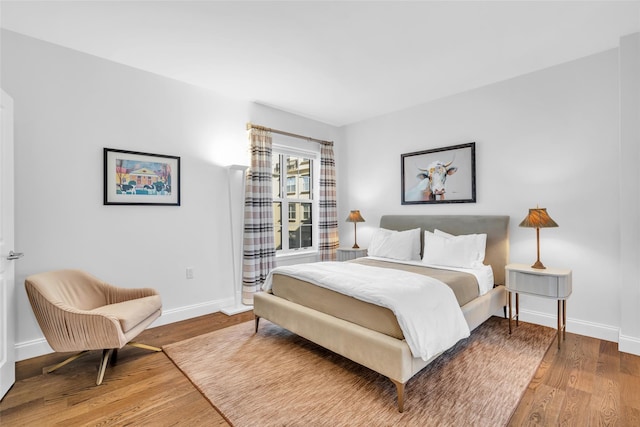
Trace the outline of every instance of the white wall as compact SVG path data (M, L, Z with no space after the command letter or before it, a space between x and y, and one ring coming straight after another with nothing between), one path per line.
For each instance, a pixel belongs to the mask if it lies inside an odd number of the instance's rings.
M164 315L156 324L162 324L216 311L233 303L233 278L227 164L248 164L248 145L245 125L248 121L332 140L333 127L245 101L224 98L209 91L3 30L1 85L15 100L16 249L27 254L16 266L16 283L21 284L27 275L58 268L81 268L113 284L127 287L148 286L156 288L163 297ZM103 206L103 147L181 156L181 207L132 206ZM18 286L17 360L51 351L43 339L22 287ZM194 279L186 280L185 267L194 267Z
M620 300L621 327L619 345L621 351L640 354L640 225L638 221L640 214L640 172L638 168L640 159L640 32L621 38L620 51L620 92L621 114L621 161L619 166L620 188L620 212L621 216L620 239L620 254L621 289Z
M619 191L619 130L618 53L616 49L557 66L346 127L342 154L349 161L339 166L341 175L340 218L346 218L349 209L359 209L367 222L358 226L358 239L361 247L366 247L382 214L505 214L510 216L510 258L512 262L533 263L536 257L535 230L517 227L532 206L546 207L560 228L541 230L541 261L548 266L573 268L574 291L568 302L568 330L617 342L620 322L619 224L620 218ZM400 154L463 143L476 141L477 187L477 204L404 205L400 203ZM523 296L521 300L522 319L554 326L556 305L550 301ZM353 238L353 229L341 221L341 238L350 242Z

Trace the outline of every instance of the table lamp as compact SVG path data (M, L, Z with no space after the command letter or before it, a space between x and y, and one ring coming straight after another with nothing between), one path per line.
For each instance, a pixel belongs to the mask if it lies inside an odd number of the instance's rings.
M354 244L352 248L354 249L358 249L359 247L357 244L357 231L356 227L358 222L365 222L365 221L358 210L351 210L349 215L346 220L346 222L353 222L354 224Z
M542 228L558 227L558 225L548 214L545 208L537 208L529 209L529 213L519 225L521 227L536 228L537 246L537 260L531 267L535 269L545 269L546 267L540 262L540 246L539 229Z

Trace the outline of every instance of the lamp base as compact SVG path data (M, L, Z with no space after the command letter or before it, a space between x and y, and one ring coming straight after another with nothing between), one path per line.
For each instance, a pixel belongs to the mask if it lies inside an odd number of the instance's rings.
M546 267L539 261L541 260L537 260L531 267L531 268L538 269L546 269Z
M358 247L357 243L354 243L353 247L351 248L355 249L359 249L359 245Z

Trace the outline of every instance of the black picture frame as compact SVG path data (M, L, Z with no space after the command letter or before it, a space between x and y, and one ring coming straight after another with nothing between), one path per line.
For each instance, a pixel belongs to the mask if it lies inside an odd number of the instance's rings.
M401 205L424 204L461 203L476 203L476 177L475 142L401 154Z
M180 206L180 157L175 156L140 152L108 148L104 148L104 205L135 205Z

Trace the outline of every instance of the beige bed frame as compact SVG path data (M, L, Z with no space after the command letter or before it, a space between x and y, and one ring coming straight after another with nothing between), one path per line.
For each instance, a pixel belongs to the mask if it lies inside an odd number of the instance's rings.
M311 341L373 370L387 377L396 385L398 410L404 412L404 391L406 382L438 356L427 361L413 357L405 340L400 340L272 295L262 291L254 296L255 329L257 334L260 317L264 318L289 330ZM506 293L504 287L504 268L508 261L508 216L446 215L388 215L381 218L380 225L383 229L406 230L416 228L432 231L436 228L452 234L487 233L487 246L485 263L492 266L496 285L490 292L470 302L461 308L471 330L476 328L490 317L503 309L506 303Z

